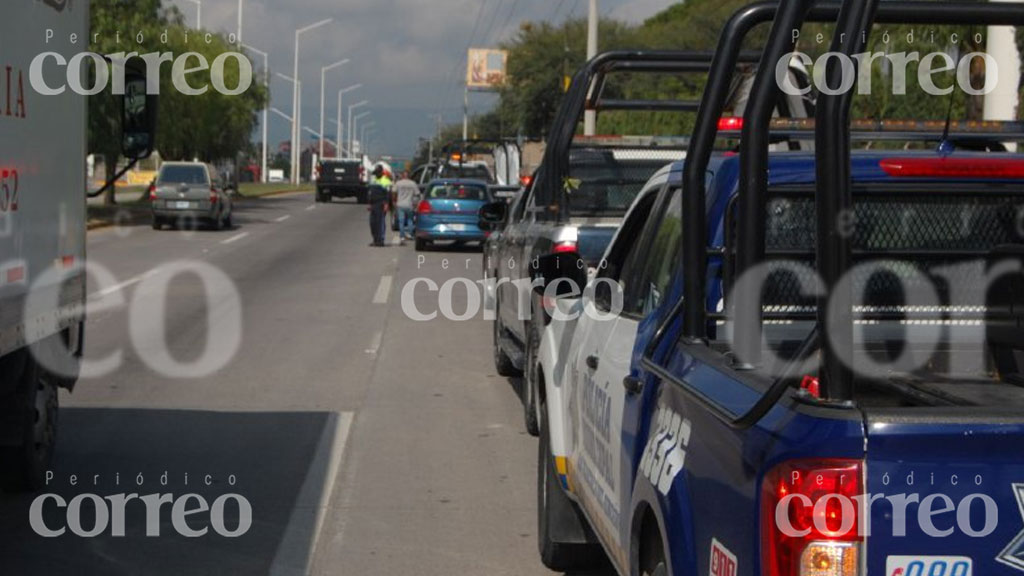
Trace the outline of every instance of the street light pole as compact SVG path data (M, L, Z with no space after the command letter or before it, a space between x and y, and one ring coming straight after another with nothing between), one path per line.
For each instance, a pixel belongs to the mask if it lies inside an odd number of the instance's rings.
M367 129L369 129L377 123L374 121L370 121L360 127L360 141L362 146L365 147Z
M352 135L353 143L349 145L354 148L355 137L358 133L356 127L361 119L368 116L372 113L368 111L362 113L355 116L350 124L350 131ZM362 142L360 142L360 154L364 153Z
M292 146L293 168L297 165L300 158L298 151L300 132L298 123L300 104L300 97L298 77L300 42L301 35L316 28L329 24L333 19L329 18L296 30L295 37L293 76L296 80L293 92L293 118L294 118L292 130ZM299 185L299 180L298 171L293 170L292 181L293 185Z
M321 72L320 110L320 134L319 155L322 160L324 154L323 138L324 130L325 95L326 72L331 69L341 66L348 63L349 59L346 58L324 67L322 67Z
M267 94L268 98L262 114L262 150L261 173L261 179L262 183L267 183L268 155L268 111L270 106L269 93L270 77L269 64L268 66L269 57L268 53L248 45L243 45L239 39L239 45L256 53L262 55L264 63L265 86L267 90ZM241 8L241 0L240 1L240 10Z
M238 12L237 35L237 42L240 47L242 44L243 14L243 8L244 0L238 0Z
M342 154L341 150L345 145L343 141L343 135L342 114L343 110L342 105L342 96L347 93L362 87L362 84L356 84L338 91L337 113L336 124L336 137L339 148L339 154ZM344 153L348 156L348 150Z
M353 113L354 109L370 104L368 100L364 100L348 107L348 122L347 126L348 132L347 139L350 156L354 156L353 144L354 140L353 123Z
M291 148L289 156L289 163L291 167L291 172L295 173L295 168L298 163L295 153L296 151L295 134L293 133L290 140L291 144ZM274 72L276 76L292 83L296 87L296 91L300 100L301 98L301 83L294 78L279 72ZM300 119L298 113L298 109L293 101L293 106L292 115L288 117L293 129ZM288 180L294 181L294 177L291 173Z
M202 11L202 5L201 0L188 0L193 3L197 5L197 20L196 29L198 30L202 28L201 22L202 22L201 18L202 14L201 9Z
M588 31L587 42L587 57L588 61L593 59L597 55L598 49L598 35L599 21L598 0L590 0L589 5ZM584 128L584 134L587 136L593 136L596 132L596 112L588 109L585 113Z

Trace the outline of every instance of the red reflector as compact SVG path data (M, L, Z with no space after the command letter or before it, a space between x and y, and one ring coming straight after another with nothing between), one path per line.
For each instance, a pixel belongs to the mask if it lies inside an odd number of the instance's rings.
M819 399L821 398L820 391L820 383L818 378L808 375L803 378L801 385L801 389L807 391L812 396Z
M417 213L424 214L432 212L432 207L429 201L424 200L419 203L417 209Z
M553 254L568 253L577 253L577 244L574 242L563 242L555 245L552 251Z
M858 567L859 548L861 542L858 498L863 496L863 463L858 460L836 459L796 460L781 464L766 475L762 486L761 545L764 574L768 576L791 576L810 573L849 576L860 574Z
M982 157L968 158L936 157L938 158L892 158L881 160L878 164L888 175L898 177L915 177L1001 179L1024 179L1024 160L1016 158L986 158Z
M156 200L156 188L155 184L151 184L149 188L149 199L152 200Z
M738 131L743 129L743 117L722 117L718 122L718 131Z

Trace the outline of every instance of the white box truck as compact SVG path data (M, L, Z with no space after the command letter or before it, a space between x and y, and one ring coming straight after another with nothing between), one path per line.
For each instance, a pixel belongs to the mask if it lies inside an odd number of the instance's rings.
M69 62L75 54L87 50L89 34L89 2L18 0L19 7L0 20L0 481L6 489L31 489L39 486L51 458L56 437L58 388L72 389L78 376L78 363L83 347L86 292L86 212L87 98L69 89L58 95L44 95L32 87L31 64L41 53L56 52ZM152 147L156 98L146 96L144 74L127 73L121 117L125 156L133 161L149 155ZM67 66L43 66L42 79L50 86L67 86ZM77 35L77 46L68 41L72 34Z

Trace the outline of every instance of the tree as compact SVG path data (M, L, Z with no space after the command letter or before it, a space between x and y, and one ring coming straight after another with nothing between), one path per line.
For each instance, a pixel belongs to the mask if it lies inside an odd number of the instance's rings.
M251 133L258 121L258 114L270 96L255 74L249 88L238 96L225 95L214 89L209 68L187 75L186 80L192 88L208 87L202 95L185 95L172 82L172 64L160 65L160 94L156 146L163 158L173 160L190 160L194 158L209 162L233 158L249 146ZM174 7L164 8L160 0L110 0L93 4L91 13L93 38L89 49L102 55L124 52L153 53L170 53L175 59L188 55L188 69L197 66L201 57L210 65L219 56L236 49L222 34L210 34L208 43L205 31L201 33L186 27L181 13ZM89 150L105 159L107 180L113 179L120 156L120 100L108 91L90 98ZM236 58L226 58L224 85L229 89L238 87L241 67ZM116 203L112 187L105 196L106 204Z

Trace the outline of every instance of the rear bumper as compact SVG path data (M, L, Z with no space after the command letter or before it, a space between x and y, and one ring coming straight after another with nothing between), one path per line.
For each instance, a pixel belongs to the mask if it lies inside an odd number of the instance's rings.
M169 221L184 221L215 220L219 213L217 207L213 206L208 208L180 209L153 208L152 213L153 217Z
M462 230L453 230L450 225L442 224L438 224L427 226L420 226L418 223L415 232L416 238L434 241L445 241L482 242L487 239L487 234L475 226L468 226Z
M326 194L337 197L348 197L357 196L367 193L368 187L364 184L338 184L324 183L316 185L318 192L322 194Z

